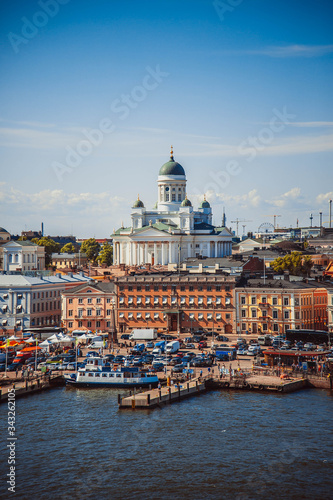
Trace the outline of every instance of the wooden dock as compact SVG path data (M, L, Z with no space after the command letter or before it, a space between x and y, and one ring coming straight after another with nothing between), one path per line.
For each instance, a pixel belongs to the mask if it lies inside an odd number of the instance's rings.
M6 402L8 399L8 393L15 389L15 399L32 394L33 394L59 386L66 384L62 375L58 373L48 375L41 375L41 374L30 379L21 380L17 380L13 379L8 381L4 379L0 380L0 403Z
M159 389L154 389L124 397L118 396L118 401L119 409L150 409L181 401L184 399L197 395L210 390L236 390L278 392L288 393L298 391L309 386L307 379L283 380L277 377L260 377L252 376L245 378L236 377L218 378L211 377L197 378L176 385L166 386Z
M206 391L206 385L204 380L201 381L197 378L189 381L169 386L164 386L159 389L154 389L124 397L118 396L119 409L149 409L180 401L189 397L194 396Z

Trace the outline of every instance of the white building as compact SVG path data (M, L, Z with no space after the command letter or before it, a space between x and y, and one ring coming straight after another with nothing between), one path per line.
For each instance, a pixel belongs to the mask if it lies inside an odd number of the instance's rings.
M25 276L17 274L0 274L0 332L5 333L18 333L27 328L43 326L60 326L61 316L61 293L69 288L89 281L89 278L81 274L76 274L36 277Z
M130 227L122 227L112 234L114 251L114 264L141 265L149 263L155 265L166 265L170 263L177 263L191 257L224 257L232 254L232 233L225 227L216 227L212 225L212 210L210 204L204 197L197 211L194 210L186 195L186 176L183 167L174 161L172 149L170 160L160 168L158 179L158 201L153 209L147 210L139 198L133 203Z
M0 250L1 269L5 271L16 271L45 270L45 247L36 244L30 241L17 241L11 240L1 245Z

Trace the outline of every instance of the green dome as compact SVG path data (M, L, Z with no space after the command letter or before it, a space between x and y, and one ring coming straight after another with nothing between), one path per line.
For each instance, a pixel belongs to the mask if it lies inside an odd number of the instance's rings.
M210 205L208 201L204 198L204 199L199 206L199 208L210 208Z
M133 208L143 208L144 206L143 202L139 199L139 195L138 198L134 203L132 207Z
M185 172L183 168L179 163L174 161L173 152L173 150L171 146L170 160L164 164L163 164L161 168L160 167L159 175L168 175L185 176Z
M187 199L187 197L182 201L181 206L184 207L191 207L192 205L191 201Z

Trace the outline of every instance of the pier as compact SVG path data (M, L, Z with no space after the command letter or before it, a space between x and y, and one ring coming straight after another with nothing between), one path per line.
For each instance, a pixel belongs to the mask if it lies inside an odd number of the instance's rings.
M33 394L59 386L66 385L62 374L58 373L54 373L52 374L44 375L40 374L30 379L0 379L0 403L6 402L8 399L8 393L15 389L15 399L32 394Z
M192 379L191 381L180 382L173 385L161 387L160 389L153 389L139 393L135 393L124 397L118 396L118 401L119 409L150 409L181 401L190 397L196 396L210 390L244 390L251 391L253 390L262 391L290 393L306 388L309 384L307 379L283 380L277 377L268 377L270 376L259 377L253 376L245 377L216 378L209 376Z

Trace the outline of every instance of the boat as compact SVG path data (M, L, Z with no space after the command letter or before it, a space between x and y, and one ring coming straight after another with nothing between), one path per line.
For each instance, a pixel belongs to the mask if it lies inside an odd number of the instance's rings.
M132 367L127 365L123 366L112 366L107 358L102 358L97 356L95 357L90 357L87 362L85 368L79 368L76 373L68 374L64 374L66 384L79 387L124 387L128 388L133 387L140 387L149 386L156 387L159 381L157 375L154 373L144 371L138 367Z

